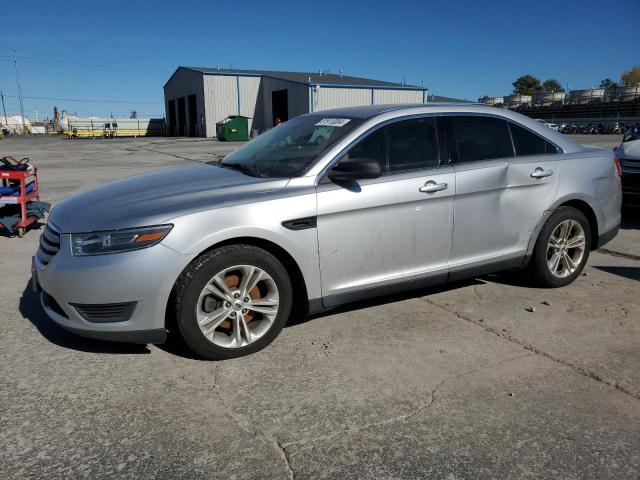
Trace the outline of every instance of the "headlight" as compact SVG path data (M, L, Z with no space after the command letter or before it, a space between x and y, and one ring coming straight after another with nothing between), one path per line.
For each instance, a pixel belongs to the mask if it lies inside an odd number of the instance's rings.
M159 243L169 232L174 225L160 225L155 226L87 233L71 234L71 238L72 252L74 256L82 256L114 253L145 248Z

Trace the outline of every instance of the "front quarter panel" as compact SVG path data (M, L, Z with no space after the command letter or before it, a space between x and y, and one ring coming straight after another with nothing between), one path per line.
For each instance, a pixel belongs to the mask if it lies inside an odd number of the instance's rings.
M312 186L300 187L292 184L284 196L259 202L214 209L182 216L172 220L174 227L172 231L162 243L166 246L186 256L185 266L204 251L218 244L232 240L249 237L268 241L277 245L289 253L299 266L305 281L309 299L321 297L316 228L289 230L283 226L282 222L289 220L316 216L316 195Z

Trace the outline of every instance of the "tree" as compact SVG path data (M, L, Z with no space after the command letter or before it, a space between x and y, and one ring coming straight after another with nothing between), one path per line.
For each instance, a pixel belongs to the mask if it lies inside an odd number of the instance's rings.
M618 84L612 80L608 78L606 78L602 80L599 87L605 90L610 90L618 87Z
M640 85L640 66L635 66L630 70L623 73L621 77L621 81L623 85L628 86L633 86Z
M551 93L561 92L565 92L565 90L557 80L553 79L548 79L542 84L542 88L544 92Z
M514 94L521 94L530 95L542 91L542 86L539 79L531 75L525 75L520 77L513 82Z

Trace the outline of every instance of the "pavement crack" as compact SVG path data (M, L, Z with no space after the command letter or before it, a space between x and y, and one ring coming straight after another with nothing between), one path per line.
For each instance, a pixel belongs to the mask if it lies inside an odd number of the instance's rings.
M227 413L238 425L241 428L251 435L261 439L272 446L284 463L286 476L290 480L295 480L296 476L292 468L285 446L273 435L263 430L256 427L244 416L235 412L226 402L223 395L219 395L219 397L223 407Z
M474 368L470 370L462 372L458 374L446 377L436 384L428 394L427 399L421 402L409 412L391 417L384 420L350 427L328 434L282 444L280 444L281 448L285 451L293 446L299 447L311 443L328 440L346 434L358 433L371 428L407 421L418 415L426 409L432 406L435 401L437 393L443 385L449 381L468 375L473 374L485 369L492 368L504 363L513 361L523 357L532 356L533 352L508 358L495 363Z
M204 162L201 160L194 159L170 153L152 149L147 147L141 146L135 146L140 149L151 152L165 155L184 160L191 162L202 163Z
M506 332L487 325L486 322L480 322L452 309L446 307L428 298L420 298L425 302L456 316L462 320L480 327L486 331L536 354L568 368L575 373L613 388L640 401L640 394L630 390L616 381L607 379L599 374L576 363L555 356L538 348L534 345L524 341Z
M288 478L293 479L295 480L296 476L294 471L291 465L291 462L285 446L279 441L273 437L276 442L277 446L280 450L282 453L282 455L286 464Z
M632 254L621 252L616 251L602 248L600 248L596 250L601 253L617 257L619 257L632 260L640 261L640 256Z

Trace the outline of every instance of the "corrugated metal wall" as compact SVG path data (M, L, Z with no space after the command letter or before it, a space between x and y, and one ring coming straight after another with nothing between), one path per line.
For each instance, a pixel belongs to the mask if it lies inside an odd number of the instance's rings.
M239 77L240 91L240 114L250 118L249 123L249 129L255 128L252 123L256 120L256 116L260 117L262 114L262 108L258 107L260 93L261 77L243 77ZM258 117L258 123L260 120Z
M353 88L343 88L321 87L315 89L313 100L313 110L317 111L329 109L356 106L367 105L371 105L371 89Z
M405 90L376 89L374 92L374 104L394 104L417 103L423 103L423 91Z
M220 121L229 116L238 114L238 83L240 90L240 115L250 117L249 126L250 130L256 115L256 106L260 88L260 77L253 77L221 75L204 75L204 89L206 112L207 137L216 136L215 127L216 122Z
M417 103L423 103L423 92L414 90L402 90L359 88L347 88L321 87L314 90L313 99L313 111L319 111L329 109L356 106L375 104L394 104Z
M165 106L165 112L166 120L169 124L171 116L169 110L169 100L175 100L176 120L178 117L177 110L178 98L185 97L186 118L189 119L188 103L186 100L189 95L196 95L198 127L198 136L205 136L205 101L203 87L202 74L193 70L183 69L179 69L173 76L164 88ZM168 125L170 129L173 126Z

